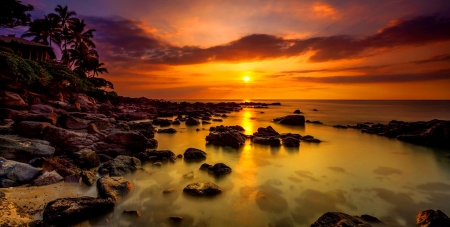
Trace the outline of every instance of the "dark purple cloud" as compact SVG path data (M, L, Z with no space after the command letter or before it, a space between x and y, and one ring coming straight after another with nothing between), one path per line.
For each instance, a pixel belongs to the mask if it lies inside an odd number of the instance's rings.
M348 76L338 76L316 77L295 77L296 80L306 82L331 83L340 83L344 84L355 83L385 83L406 82L425 81L446 80L450 80L450 67L449 69L445 69L433 71L425 73L418 73L402 74L380 75L370 75Z
M385 68L390 66L392 65L382 65L378 66L360 66L356 67L336 68L325 69L307 70L303 70L287 71L283 71L280 73L291 74L303 74L307 73L326 72L333 72L352 71L370 71Z

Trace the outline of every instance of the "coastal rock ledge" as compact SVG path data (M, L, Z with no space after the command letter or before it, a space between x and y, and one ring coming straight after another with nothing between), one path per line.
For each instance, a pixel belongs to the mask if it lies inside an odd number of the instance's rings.
M110 199L100 199L92 197L84 196L85 197L71 198L63 198L54 200L48 203L45 208L43 215L43 219L45 223L52 224L59 226L66 226L72 224L78 223L84 220L108 213L112 211L114 207L114 202Z

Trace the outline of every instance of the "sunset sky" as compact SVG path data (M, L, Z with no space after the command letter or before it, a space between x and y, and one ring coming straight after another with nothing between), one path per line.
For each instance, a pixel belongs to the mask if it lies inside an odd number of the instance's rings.
M172 99L395 99L450 99L450 0L383 0L373 1L351 0L221 0L80 0L76 1L60 0L22 0L36 7L31 16L35 19L53 11L57 4L66 5L84 19L90 28L96 29L94 40L100 55L100 60L106 63L109 73L102 76L114 83L116 92L124 96ZM17 28L13 31L4 29L2 33L22 33L27 28Z

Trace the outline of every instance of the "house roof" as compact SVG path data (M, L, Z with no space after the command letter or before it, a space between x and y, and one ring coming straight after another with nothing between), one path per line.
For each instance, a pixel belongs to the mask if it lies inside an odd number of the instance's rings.
M46 48L51 48L51 47L41 44L31 41L22 38L7 36L0 36L0 41L3 41L9 43L13 41L26 45L35 46Z
M7 43L16 42L24 45L31 46L48 49L48 52L51 58L56 58L56 56L54 52L52 47L41 44L31 41L21 38L10 36L1 36L0 34L0 41L6 42Z

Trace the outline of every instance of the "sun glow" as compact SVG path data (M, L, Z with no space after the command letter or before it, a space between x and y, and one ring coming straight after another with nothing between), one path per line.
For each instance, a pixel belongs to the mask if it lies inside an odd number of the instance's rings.
M252 79L248 76L246 76L242 79L246 82L248 82Z

